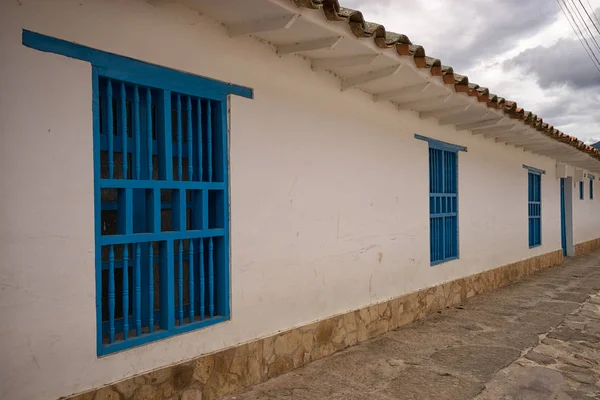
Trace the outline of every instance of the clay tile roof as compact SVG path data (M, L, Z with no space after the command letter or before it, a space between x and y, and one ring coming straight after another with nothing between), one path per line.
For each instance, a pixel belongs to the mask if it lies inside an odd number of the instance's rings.
M429 69L432 75L442 78L445 84L453 84L455 91L467 93L471 96L477 96L478 101L487 103L488 107L502 109L509 117L522 120L524 124L530 125L550 137L563 143L567 143L600 161L600 151L598 142L593 146L589 146L575 138L563 133L546 123L534 114L517 107L517 103L489 93L489 90L469 81L468 77L455 73L452 67L443 65L439 59L426 56L425 49L421 46L413 44L406 35L388 31L383 25L366 21L360 11L341 7L338 0L291 0L299 7L321 10L328 21L345 21L353 33L358 38L372 38L377 47L384 49L395 47L397 54L404 57L412 57L415 64L418 68Z

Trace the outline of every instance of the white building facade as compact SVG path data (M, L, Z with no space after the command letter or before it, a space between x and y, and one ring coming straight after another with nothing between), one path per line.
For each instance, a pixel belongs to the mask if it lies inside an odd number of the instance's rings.
M472 85L461 93L459 77L446 81L447 72L409 45L406 56L397 47L383 50L372 38L357 38L355 20L332 21L333 11L287 0L221 1L125 1L25 0L0 4L0 207L4 219L0 227L0 306L2 318L0 349L4 357L0 375L0 399L50 399L80 394L80 398L177 398L186 393L213 399L373 337L516 278L600 247L600 193L592 194L600 168L598 152L568 140L522 110Z

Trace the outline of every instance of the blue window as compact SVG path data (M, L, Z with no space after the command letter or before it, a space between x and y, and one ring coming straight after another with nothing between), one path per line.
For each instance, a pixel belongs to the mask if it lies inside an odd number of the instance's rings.
M593 192L594 186L593 184L594 178L593 176L590 176L589 187L590 199L593 199L594 197L594 190Z
M231 94L252 98L252 89L196 76L104 52L25 30L22 37L24 46L90 62L92 66L94 169L97 347L99 356L228 320L230 316L229 277L229 237L227 121L227 96Z
M528 176L528 202L529 244L529 248L541 245L541 173L529 169Z
M429 152L429 164L430 168L429 177L430 201L430 259L431 265L458 258L459 254L458 249L458 175L457 152L452 150L445 150L430 145Z
M580 200L583 200L584 198L584 183L585 182L581 181L579 183L579 196Z
M100 294L101 334L103 350L109 351L167 334L171 335L229 319L228 248L227 232L228 222L226 119L225 101L201 97L203 93L191 94L127 82L99 73L95 77L97 84L97 109L98 125L95 133L98 143L95 156L99 163L99 174L95 181L100 205L97 209L100 227L96 251L101 254L97 282Z

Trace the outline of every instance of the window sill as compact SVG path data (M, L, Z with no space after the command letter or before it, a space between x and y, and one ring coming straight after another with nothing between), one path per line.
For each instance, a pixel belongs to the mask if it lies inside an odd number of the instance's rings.
M530 249L536 248L541 246L541 242L540 244L536 244L536 245L529 246Z
M154 343L161 340L177 336L181 334L201 329L206 327L225 322L230 320L230 317L226 316L216 316L211 318L189 324L174 327L171 331L160 329L148 334L144 334L138 337L132 338L125 341L118 341L112 344L100 344L96 355L101 358L120 351L136 349L140 346Z
M431 267L439 265L450 261L457 260L460 258L458 257L451 257L453 258L448 258L443 260L433 261L430 262L430 265Z

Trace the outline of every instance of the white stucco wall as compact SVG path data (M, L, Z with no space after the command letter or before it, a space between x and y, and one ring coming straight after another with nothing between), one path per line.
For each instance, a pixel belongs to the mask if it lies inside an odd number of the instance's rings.
M573 221L574 219L573 229L574 243L579 244L590 240L597 239L600 235L600 199L599 194L600 186L598 183L598 176L594 182L594 198L590 200L589 182L589 178L584 178L584 198L582 201L579 196L579 182L574 182L573 195Z
M359 91L340 92L338 80L326 73L316 74L301 57L278 57L271 48L250 38L229 38L221 25L175 3L127 1L24 0L0 3L0 255L0 308L3 322L0 326L0 399L47 399L79 392L146 371L435 284L541 254L560 249L559 183L555 176L554 161L420 120L413 114L377 104ZM232 98L231 143L232 321L98 359L96 353L94 261L91 70L87 63L22 47L20 34L23 28L107 51L255 88L255 100ZM427 143L413 139L414 132L469 147L467 153L459 152L459 189L460 259L431 268L429 264ZM543 245L529 250L527 238L527 174L523 163L548 171L543 178ZM589 221L590 207L575 219L585 237L598 237L598 223Z

